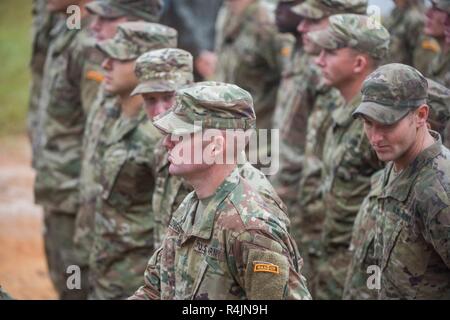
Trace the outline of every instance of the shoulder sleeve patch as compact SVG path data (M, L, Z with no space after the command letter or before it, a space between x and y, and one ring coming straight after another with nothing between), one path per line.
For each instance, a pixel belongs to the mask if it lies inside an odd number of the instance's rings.
M428 39L423 41L422 42L422 48L426 50L430 50L436 53L440 52L440 48L439 44L435 41Z
M278 300L284 298L289 276L289 263L287 257L278 253L266 250L250 249L248 255L245 274L245 288L248 299L255 300Z
M281 55L284 57L290 57L291 53L291 48L288 46L284 46L286 47L282 47L281 50Z

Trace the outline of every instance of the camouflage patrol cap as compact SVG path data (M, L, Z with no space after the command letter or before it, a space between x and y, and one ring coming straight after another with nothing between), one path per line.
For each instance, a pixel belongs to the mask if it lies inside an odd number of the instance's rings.
M331 50L347 47L352 48L367 53L376 59L381 59L385 57L388 51L390 36L388 30L368 16L356 14L340 14L329 17L329 24L327 28L309 33L309 38L320 47Z
M154 22L158 21L161 15L163 6L163 0L97 0L91 2L86 5L87 10L91 13L103 17L112 19L124 16L130 16L150 22Z
M437 8L448 13L450 13L450 0L433 0L432 2L436 7Z
M191 54L185 50L169 48L150 51L140 56L136 61L135 72L139 80L139 84L130 95L134 95L151 92L158 92L175 91L185 85L193 82L193 58Z
M365 14L367 9L368 1L366 0L308 0L296 6L291 9L295 14L311 19L321 19L335 14L348 13Z
M139 22L127 22L119 25L115 36L111 39L109 39L97 44L97 48L111 58L119 60L130 60L138 58L139 56L148 51L152 50L177 46L177 31L174 29L157 23Z
M255 128L255 120L256 118L253 106L253 100L250 94L245 90L233 84L208 81L206 82L198 82L193 85L178 91L175 105L166 112L155 118L154 124L158 129L167 134L183 135L199 131L203 128L211 128L224 130L229 129L241 129L245 130ZM196 123L199 122L201 126Z
M430 108L429 118L428 121L430 124L432 129L439 132L442 135L446 126L450 118L450 90L444 86L430 79L427 79L428 85L428 98L427 103Z
M388 125L393 124L400 120L411 111L423 104L427 103L427 98L428 86L427 81L419 71L412 67L404 64L392 63L380 67L370 74L364 82L362 89L362 101L358 108L353 112L353 116L365 115L379 123Z

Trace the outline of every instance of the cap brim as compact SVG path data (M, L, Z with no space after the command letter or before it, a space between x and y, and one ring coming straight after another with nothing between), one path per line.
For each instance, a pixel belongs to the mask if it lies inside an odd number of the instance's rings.
M153 122L154 126L162 132L166 134L182 135L194 133L202 130L202 127L196 126L183 120L179 117L171 110L155 118Z
M129 60L136 59L139 55L136 54L132 52L130 52L129 48L124 44L117 43L113 39L109 39L97 44L96 45L97 48L107 56L114 59L121 60Z
M92 14L98 15L102 17L107 18L113 19L121 17L125 15L126 14L122 11L105 3L102 1L94 1L92 2L91 2L86 5L86 9Z
M168 92L175 91L182 85L172 81L165 80L163 81L150 81L142 83L141 83L135 88L131 94L131 96L137 95L140 94L156 92Z
M333 36L332 32L327 28L327 29L310 32L308 34L308 38L318 46L324 49L331 50L339 49L338 48L338 43L337 39Z
M400 110L380 104L373 102L362 102L358 107L352 114L353 117L356 118L360 116L366 116L381 124L388 125L394 124L406 116L411 110L410 108Z
M291 11L297 15L307 18L312 19L320 19L326 16L325 15L321 10L320 10L311 6L308 2L304 2L300 4L291 8Z

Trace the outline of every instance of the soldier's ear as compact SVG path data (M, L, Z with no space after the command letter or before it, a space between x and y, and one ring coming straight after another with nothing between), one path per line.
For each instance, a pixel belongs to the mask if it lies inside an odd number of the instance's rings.
M367 67L369 63L369 58L364 54L357 54L355 58L354 68L354 72L359 74L360 73L366 72Z
M427 124L429 113L429 106L425 104L423 104L416 109L414 113L416 118L418 128L424 126L428 125Z

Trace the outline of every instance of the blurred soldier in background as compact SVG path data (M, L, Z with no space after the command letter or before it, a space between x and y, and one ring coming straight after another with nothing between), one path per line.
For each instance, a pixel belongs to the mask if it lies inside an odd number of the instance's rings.
M173 29L156 23L136 22L127 22L119 25L114 38L102 42L96 46L107 56L102 65L106 72L104 86L106 91L117 96L120 109L120 118L113 124L106 142L101 160L99 180L102 188L96 204L94 238L90 261L90 286L89 299L122 299L131 295L138 287L149 257L153 251L153 219L151 199L154 186L154 147L160 137L159 133L147 119L143 107L143 98L139 95L132 95L132 91L138 85L138 80L134 72L135 62L139 56L150 50L176 46L177 32Z
M382 165L369 143L363 131L362 122L352 119L352 113L359 105L361 98L360 91L364 80L386 56L389 45L389 33L383 26L365 15L344 14L331 16L327 29L310 33L310 39L323 49L316 61L321 68L326 82L338 89L347 103L335 110L332 115L333 122L327 133L323 154L324 167L322 177L323 199L325 206L325 218L322 233L323 256L320 260L317 279L317 299L341 299L347 271L351 258L348 250L355 218L364 199L370 191L370 181L372 174L381 169Z
M216 44L215 51L218 57L215 80L235 84L252 93L257 119L257 128L271 128L273 112L276 104L276 96L285 61L289 58L293 39L279 35L275 23L273 5L264 0L226 0L219 14L216 30Z
M336 13L349 12L362 13L366 11L367 1L326 0L322 1L307 1L293 7L292 11L302 18L297 27L297 43L303 44L296 46L297 50L292 69L295 75L291 79L286 72L282 83L284 87L279 90L277 109L285 109L282 119L274 119L280 125L280 170L272 179L276 190L287 204L292 224L292 233L297 242L304 257L305 263L304 273L311 282L310 288L314 298L314 278L315 268L313 264L319 253L317 242L320 236L322 220L324 215L323 204L316 201L320 182L322 150L325 134L328 128L332 111L343 102L338 91L325 83L320 70L313 62L313 58L318 52L317 48L308 38L308 32L325 28L328 23L329 16Z
M58 35L49 33L58 21L59 16L51 13L47 9L47 4L45 0L33 0L32 19L32 48L30 65L31 73L31 82L27 120L27 124L28 134L31 142L33 159L32 160L32 166L35 167L35 161L34 156L37 151L37 146L39 145L37 128L38 126L38 107L42 89L42 80L47 52L50 42Z
M196 81L203 79L211 79L214 73L216 62L216 58L214 54L215 28L216 21L219 10L224 0L164 0L164 13L162 17L161 23L172 27L178 31L178 47L191 53L194 58L194 74Z
M147 116L149 120L166 111L174 105L176 92L179 89L192 83L193 81L193 58L191 54L186 51L179 49L163 49L150 51L137 59L135 71L139 79L139 85L133 92L142 95ZM154 248L159 248L165 235L168 226L173 213L191 189L183 183L181 178L170 175L168 170L169 164L167 151L163 144L163 138L158 141L155 147L154 154L154 169L155 185L152 197L152 211L154 215Z
M50 45L47 53L38 112L38 134L39 144L34 155L36 172L35 189L35 201L44 207L44 222L45 228L44 237L47 260L52 281L61 299L84 299L87 293L87 274L83 264L74 247L73 241L75 216L78 210L79 196L79 177L85 116L92 103L90 96L83 93L96 91L100 81L89 77L84 73L87 64L92 65L92 61L99 57L92 55L93 39L89 39L87 27L91 19L85 7L89 0L48 0L47 9L51 12L62 16L57 25L50 32L56 36ZM81 289L70 290L66 285L67 269L71 264L81 267ZM80 10L81 28L69 29L66 23L66 10L69 5L77 5ZM78 18L76 13L73 18Z
M121 114L117 95L111 95L101 86L98 91L96 99L89 109L83 135L83 154L81 164L80 183L79 187L80 193L80 203L75 223L75 232L74 239L76 247L86 265L88 264L94 236L94 221L96 201L100 195L101 187L99 183L100 165L106 142L110 134L110 129ZM93 20L90 26L90 31L97 41L103 41L111 38L116 34L117 26L121 23L129 21L145 21L150 22L157 21L161 12L162 6L161 0L98 0L90 3L85 7L93 16ZM104 70L97 72L90 71L90 76L103 79Z
M434 80L444 85L449 88L450 86L450 18L450 0L433 0L431 8L428 8L425 32L429 35L435 37L439 43L441 48L440 53L432 62L428 71L427 75Z
M439 53L440 49L439 43L431 36L426 36L424 33L425 8L422 0L394 0L395 6L388 19L384 23L391 35L391 41L390 48L386 63L393 62L407 64L413 66L423 72L426 72L429 65L435 56Z

